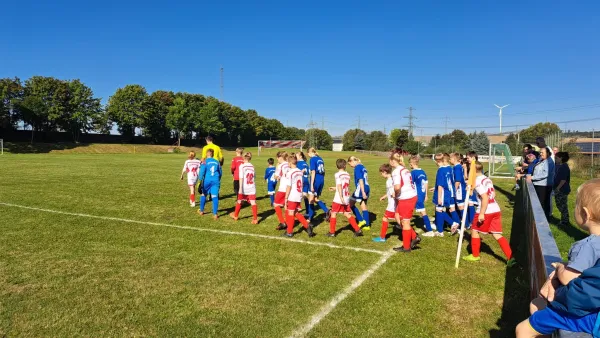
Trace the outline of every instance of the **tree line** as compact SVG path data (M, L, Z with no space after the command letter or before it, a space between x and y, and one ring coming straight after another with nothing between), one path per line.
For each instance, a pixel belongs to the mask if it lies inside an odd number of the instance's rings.
M0 79L0 130L16 130L21 126L32 131L32 143L36 132L67 132L71 134L74 142L78 142L81 134L90 133L109 134L115 125L119 133L127 139L133 139L135 135L143 136L157 143L167 140L188 139L201 139L207 135L212 135L222 144L231 146L255 144L259 140L277 139L284 140L307 140L307 147L315 147L319 149L332 149L332 138L325 130L315 129L306 130L294 127L286 127L279 120L262 117L256 110L250 109L245 110L212 97L199 94L159 90L149 93L142 85L136 84L127 85L118 89L103 105L100 98L94 96L92 89L79 80L63 80L52 77L34 76L22 82L18 77Z

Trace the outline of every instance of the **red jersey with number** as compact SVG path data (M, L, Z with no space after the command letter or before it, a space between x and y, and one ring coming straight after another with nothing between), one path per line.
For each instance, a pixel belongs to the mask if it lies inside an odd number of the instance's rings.
M255 171L254 166L250 163L242 163L238 168L238 174L237 178L239 179L240 183L240 189L242 195L256 195L255 176Z
M286 175L286 179L289 183L291 188L288 197L288 201L295 202L301 202L303 198L303 172L297 168L290 168Z
M495 198L495 191L493 183L488 177L482 175L476 177L475 188L476 193L479 204L477 208L477 213L481 212L480 211L481 205L481 196L487 193L488 199L488 205L485 214L490 214L497 213L501 211L498 203Z
M232 159L231 167L231 171L234 177L234 180L238 180L239 178L239 168L244 162L244 158L240 156L237 156Z
M400 165L394 169L392 173L392 178L394 186L396 185L400 185L400 193L395 197L399 200L403 200L410 199L417 196L417 191L412 181L412 176L409 170L404 167L405 166Z
M336 191L335 196L333 202L339 204L345 205L349 204L349 200L350 194L349 190L350 180L350 175L344 171L340 171L335 174ZM340 196L338 186L341 186L342 196Z

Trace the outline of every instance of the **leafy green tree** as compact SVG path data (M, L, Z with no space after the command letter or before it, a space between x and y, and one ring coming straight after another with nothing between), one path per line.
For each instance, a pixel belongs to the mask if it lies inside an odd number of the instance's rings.
M480 155L485 155L489 153L489 145L490 143L487 134L483 131L479 132L475 132L469 135L470 141L470 150L474 151Z
M332 150L333 143L333 139L327 131L319 129L307 129L304 138L306 142L305 147L308 148L313 147L320 150Z
M200 109L199 114L194 114L194 125L198 135L204 136L209 135L217 136L225 133L226 129L222 120L220 117L226 115L225 110L217 99L208 96L205 103Z
M521 154L522 149L519 143L515 134L514 133L510 133L507 137L504 143L508 145L512 155L517 155Z
M374 151L385 151L389 150L389 143L388 136L383 133L384 132L378 131L373 131L369 133L366 139L366 143L367 149Z
M28 105L35 101L35 105L39 109L38 105L41 101L43 108L41 111L37 111L36 118L39 119L36 128L43 131L54 131L61 127L64 129L68 125L70 118L71 110L69 109L70 93L69 83L52 77L34 76L25 81L24 91L24 98L29 97L35 97L38 99L29 99Z
M102 117L102 106L99 98L94 97L92 89L77 79L68 82L69 90L69 98L67 110L61 119L60 127L64 130L70 131L75 142L78 142L81 133L87 133L92 130L94 130L97 123Z
M520 132L520 138L523 143L528 143L535 144L535 139L538 137L544 137L548 135L557 133L561 131L559 127L554 123L545 122L541 123L538 123L525 129Z
M114 95L110 97L108 101L107 112L109 120L117 124L119 132L126 137L132 138L135 134L135 129L142 126L142 120L145 113L146 103L148 95L145 88L140 85L128 85L117 90Z
M23 90L23 86L19 78L15 77L16 78L4 78L0 79L0 129L14 129L17 125L20 115L19 107L24 95Z
M366 147L366 134L361 133L357 133L354 139L354 149L364 150Z
M410 139L408 130L404 129L393 129L391 133L390 134L391 138L393 135L396 138L392 138L390 140L395 147L403 149L405 145Z
M24 98L20 104L21 117L24 123L31 127L31 143L34 143L35 132L41 130L43 124L47 117L45 113L46 109L44 103L40 97L33 95Z
M343 148L344 151L352 151L356 148L357 144L356 145L357 136L360 134L363 141L365 140L366 132L360 129L350 129L344 134L342 138ZM365 149L363 148L367 146L364 142L359 149Z
M141 115L141 127L145 136L149 137L156 142L162 139L169 139L171 136L171 129L167 125L167 117L169 113L169 108L173 106L175 98L175 96L173 92L159 90L152 93L146 100L144 109Z
M282 135L281 139L294 140L301 140L303 139L305 134L305 130L294 127L285 127L284 131L284 135Z
M410 140L405 144L403 149L409 153L412 154L419 154L424 148L420 142L415 140Z

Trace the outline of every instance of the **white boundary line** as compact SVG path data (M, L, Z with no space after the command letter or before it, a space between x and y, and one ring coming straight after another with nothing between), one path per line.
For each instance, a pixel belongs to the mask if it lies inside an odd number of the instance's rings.
M317 246L321 246L338 249L344 249L359 252L365 252L374 253L382 255L387 255L387 251L354 247L337 245L329 243L303 240L299 239L276 236L249 233L232 231L215 229L176 225L170 224L134 220L121 218L101 216L86 214L61 211L56 210L39 208L20 205L2 202L0 202L2 206L12 207L50 213L81 217L91 218L114 221L147 225L160 226L178 229L209 232L227 235L233 235L267 239L306 244Z
M325 305L321 309L321 310L312 317L309 322L298 328L288 337L292 338L303 337L308 333L324 318L337 307L336 306L353 292L389 259L394 253L393 251L386 251L379 260L367 269L364 273L359 276L347 287L333 298Z

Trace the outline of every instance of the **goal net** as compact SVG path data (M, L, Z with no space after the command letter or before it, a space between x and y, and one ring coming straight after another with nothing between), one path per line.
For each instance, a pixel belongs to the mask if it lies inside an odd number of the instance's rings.
M489 163L488 162L489 167L488 174L489 177L500 178L511 178L515 176L515 167L512 155L510 149L507 144L502 143L500 144L490 144Z
M276 148L277 149L297 149L302 150L306 141L300 140L258 140L258 155L260 156L261 152L265 150Z

